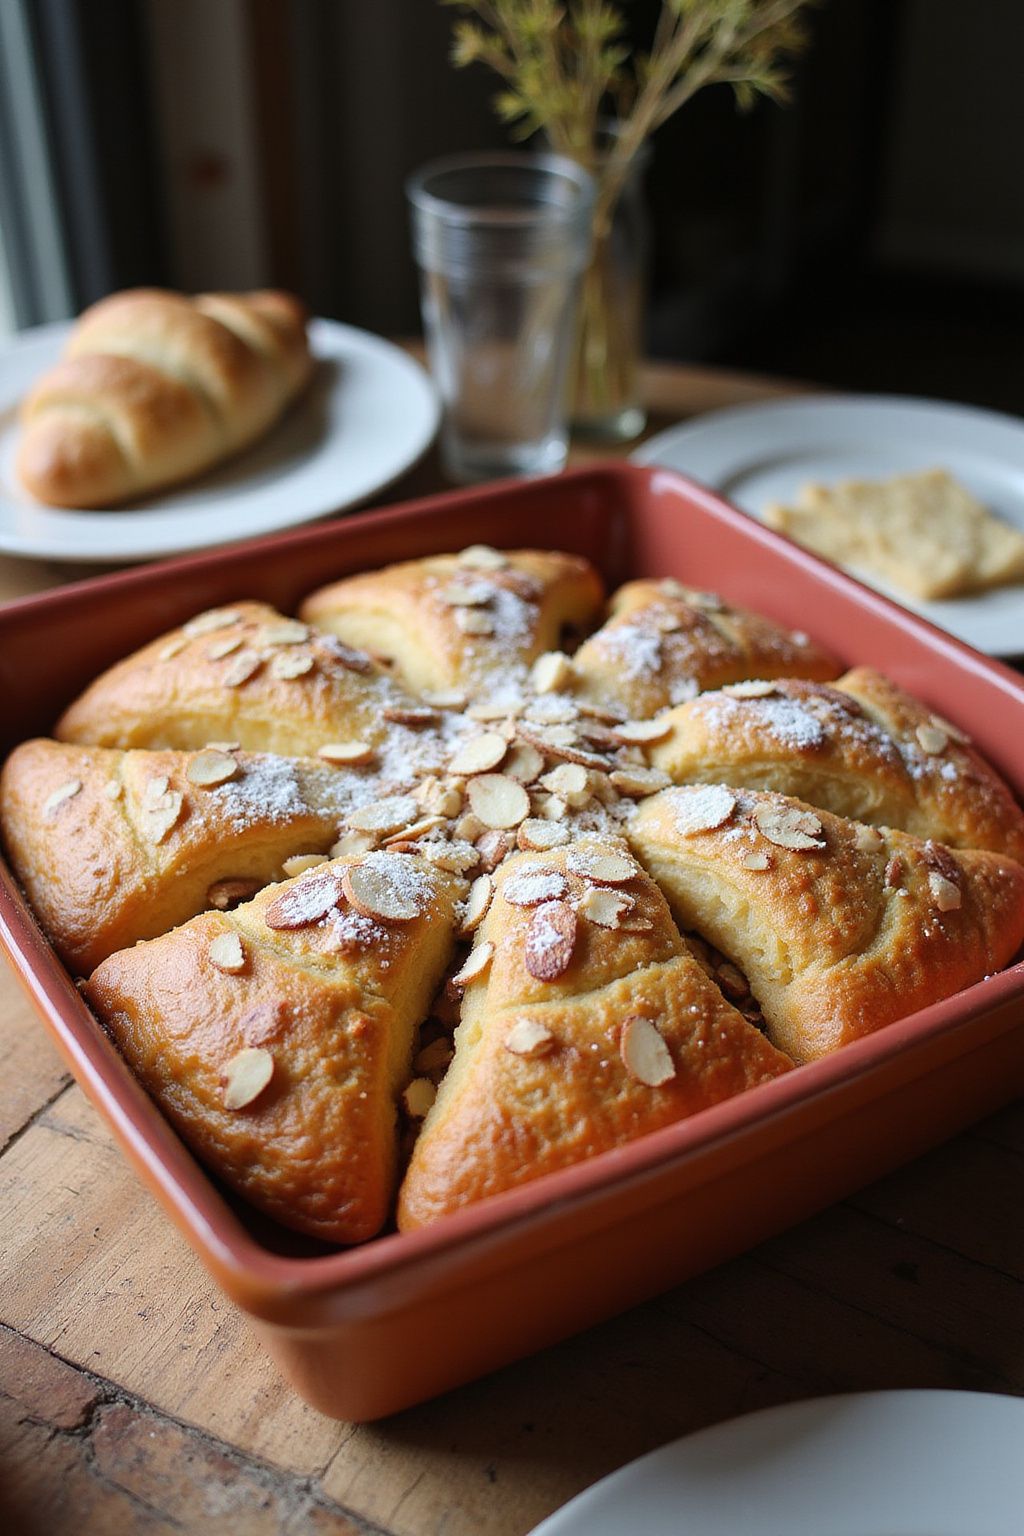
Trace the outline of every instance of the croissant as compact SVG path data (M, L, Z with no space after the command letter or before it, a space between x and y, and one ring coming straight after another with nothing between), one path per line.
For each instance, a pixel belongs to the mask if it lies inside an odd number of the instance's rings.
M19 745L0 772L0 818L9 862L61 956L75 974L87 974L113 951L163 933L211 906L231 906L281 876L285 860L326 854L350 811L374 799L378 783L369 770L336 768L324 761L208 749L192 754L171 751L129 752L36 740Z
M408 688L421 691L459 688L476 695L483 688L492 700L502 684L513 694L529 667L542 653L560 650L567 631L581 631L596 616L604 593L597 573L587 560L567 554L527 550L500 552L487 546L473 546L461 552L412 561L341 580L315 592L302 605L300 617L347 642L393 662L397 675Z
M334 1243L360 1242L376 1233L389 1215L397 1173L397 1099L410 1073L413 1034L450 957L456 900L464 888L459 878L413 856L376 852L359 859L339 859L266 891L230 913L206 912L176 930L107 958L86 984L86 996L130 1065L186 1141L234 1190L285 1225Z
M665 893L678 921L713 942L744 974L761 1007L772 1042L797 1062L809 1061L971 985L1008 964L1024 940L1024 868L1013 859L986 851L956 850L900 832L853 823L779 794L736 789L719 784L672 788L644 800L627 830L630 844Z
M802 632L790 632L759 615L728 604L716 594L701 592L670 579L629 581L612 596L608 621L580 647L572 662L581 696L619 707L624 714L641 719L694 697L699 691L748 678L799 677L827 680L839 674L839 664Z
M1024 861L1024 815L1004 781L981 759L960 730L871 668L856 668L831 686L799 680L747 681L702 696L662 716L666 737L651 746L651 764L677 784L704 782L778 791L839 815L876 825L891 826L956 847L991 849Z
M399 1196L399 1229L417 1228L466 1205L634 1139L788 1071L792 1064L727 1002L683 943L658 888L620 845L590 839L548 853L523 853L505 862L496 877L494 895L460 975L467 976L454 1058L416 1143Z
M106 507L189 478L252 443L271 426L309 379L313 368L305 333L306 312L298 301L285 293L209 294L192 299L160 290L134 290L110 296L85 312L72 332L64 360L39 380L22 405L18 473L25 487L35 498L53 505L80 508Z

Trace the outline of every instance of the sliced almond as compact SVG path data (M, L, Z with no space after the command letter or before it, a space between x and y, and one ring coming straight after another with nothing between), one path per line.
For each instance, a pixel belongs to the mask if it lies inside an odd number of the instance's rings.
M623 741L633 744L649 744L664 740L673 731L673 723L666 715L654 719L629 721L614 727L614 735Z
M282 862L282 871L286 878L295 878L311 869L328 862L327 855L320 853L308 853L291 856Z
M208 952L209 959L217 969L230 974L236 974L244 969L246 961L245 952L239 935L234 932L224 932L219 934L211 941Z
M469 811L459 817L455 824L454 829L456 837L474 844L488 830L480 819L473 812Z
M529 818L520 824L517 834L517 842L520 849L544 851L567 843L571 835L568 828L556 821L549 821L537 818Z
M930 717L932 725L943 731L954 741L963 745L971 744L971 737L959 727L940 715L933 713Z
M344 830L329 851L330 858L334 859L345 856L360 855L373 849L377 843L373 834L353 828Z
M812 812L801 810L794 806L760 805L755 809L753 818L758 829L767 840L777 846L795 850L822 849L825 845L822 823Z
M237 1053L226 1065L223 1077L224 1089L223 1103L228 1110L239 1110L247 1107L259 1097L270 1083L274 1072L274 1061L269 1051L261 1047L247 1047Z
M539 782L548 791L563 798L568 806L578 808L591 798L588 770L580 764L566 762L560 764L543 775Z
M511 905L521 907L535 907L547 902L563 900L568 894L568 885L563 875L555 869L530 869L507 878L501 888L502 898Z
M321 920L336 906L343 896L343 876L338 870L314 871L286 890L271 903L264 914L264 921L267 927L276 930L291 930L313 925Z
M472 608L486 605L493 596L493 588L485 582L454 582L440 592L441 599L446 605L457 608Z
M923 724L916 728L915 735L923 751L930 755L939 755L943 753L948 745L949 739L948 733L943 729L931 724Z
M157 654L158 660L163 661L169 660L181 653L188 644L188 637L184 634L173 637L162 645Z
M526 786L533 783L544 770L544 757L534 746L522 741L515 741L509 748L503 764L503 772Z
M437 842L427 841L418 845L418 850L434 866L456 874L466 875L481 864L481 856L476 847L462 839L453 839L449 841Z
M118 780L112 779L107 781L103 791L106 798L112 801L116 801L120 798L123 791L123 784Z
M437 1090L434 1084L426 1077L419 1077L411 1081L403 1091L403 1105L406 1113L413 1119L424 1119L436 1099Z
M228 910L240 902L248 900L256 894L260 887L260 882L254 879L242 878L226 878L212 884L207 891L206 898L208 906L220 910Z
M746 699L751 699L769 696L778 692L777 684L771 681L757 679L744 681L728 685L722 688L721 692L733 698Z
M477 635L490 635L494 633L494 623L492 617L487 613L475 608L460 608L455 609L455 622L460 631L466 634Z
M617 890L604 887L588 887L578 905L578 911L591 922L609 929L616 929L620 927L623 920L635 907L635 900L625 893Z
M589 701L580 701L578 706L580 714L611 726L621 723L623 718L622 711Z
M465 693L456 689L438 689L436 690L423 690L421 695L425 704L435 709L441 710L460 711L464 710L468 701Z
M855 843L859 851L867 853L877 852L882 846L884 840L877 828L860 824L856 824L854 833Z
M562 823L568 814L568 805L564 798L555 794L549 794L544 798L538 797L535 806L540 818L558 824Z
M310 629L299 621L287 620L283 622L266 626L261 629L258 636L260 643L269 646L291 646L303 643L310 638Z
M488 872L493 872L511 851L514 843L508 832L497 830L489 830L475 840L475 849L483 869Z
M533 664L530 674L530 683L536 693L545 694L561 691L570 686L574 678L574 670L571 660L565 653L558 651L542 653Z
M649 614L650 621L661 634L671 634L679 632L683 627L683 622L678 615L667 610L655 610Z
M518 730L519 737L548 757L577 764L595 770L607 771L611 766L608 758L588 750L580 745L577 734L570 726L556 725L544 728L528 724L520 723Z
M189 620L183 627L183 634L190 638L196 638L223 628L230 627L240 622L241 616L236 610L226 609L212 609L204 612Z
M163 842L178 823L184 804L183 795L177 791L167 790L161 794L145 801L140 810L140 819L143 831L148 840L157 846Z
M634 799L644 798L669 786L671 781L668 775L657 769L638 767L613 770L609 777L611 783L621 794Z
M270 671L273 677L280 680L293 680L312 671L315 663L314 658L309 652L283 650L274 655L270 662Z
M143 791L142 798L144 805L155 805L159 803L169 790L169 779L167 775L153 775L147 781Z
M420 807L412 795L384 796L348 813L345 821L349 828L389 835L397 832L415 823L420 817Z
M413 728L422 728L438 724L438 716L436 711L430 708L415 706L389 706L381 709L381 716L386 720Z
M460 565L473 569L493 571L506 569L510 563L507 556L493 547L481 543L464 548L457 556L457 560Z
M456 988L462 989L476 979L483 975L490 965L496 948L491 941L485 940L474 947L458 972L451 977L452 983Z
M325 761L338 766L363 766L370 763L375 755L375 748L370 744L359 739L345 742L333 742L327 743L317 749L317 755Z
M625 1021L620 1038L620 1054L626 1070L633 1079L647 1086L656 1087L671 1081L676 1075L676 1069L666 1042L650 1019L642 1016L631 1016Z
M464 912L459 930L461 936L468 936L479 926L487 912L493 896L493 882L490 875L485 873L479 876L472 882L467 897Z
M547 725L562 725L574 722L578 719L578 708L573 700L557 694L544 694L531 701L524 710L525 717L536 724Z
M736 796L724 785L703 785L678 793L673 806L674 818L677 829L686 836L716 829L724 824L732 817L737 805Z
M424 817L404 828L395 836L406 842L414 843L447 823L447 818L440 815L430 815ZM392 839L385 838L385 847Z
M238 652L228 667L221 675L221 684L226 687L239 687L254 676L261 666L263 659L259 653L250 649L244 649Z
M429 891L422 873L416 870L416 879L411 879L406 860L399 855L383 853L369 855L360 862L351 866L344 872L343 883L344 893L351 905L364 916L383 919L390 922L406 922L418 917L425 909Z
M455 786L446 784L434 775L430 775L419 783L413 793L421 807L428 814L449 818L456 817L462 808L463 800L462 792Z
M572 848L566 858L567 867L574 873L597 884L615 886L631 881L639 872L634 860L626 855L597 848Z
M44 815L51 815L63 804L81 792L83 785L81 779L70 779L53 791L45 800L42 807Z
M555 1039L551 1031L538 1021L530 1018L522 1018L514 1022L507 1032L503 1044L505 1049L514 1055L526 1058L535 1058L548 1054L555 1044Z
M186 776L189 782L201 787L214 787L235 778L239 772L239 764L233 756L216 750L203 749L191 757L186 768Z
M507 775L492 773L485 773L470 780L467 789L467 797L472 810L486 826L492 829L506 829L516 826L530 815L530 803L528 794L522 784Z
M482 723L487 723L517 717L523 706L521 700L513 700L506 702L491 702L483 701L475 702L467 708L466 713L469 717Z
M215 661L223 659L240 649L243 643L243 636L239 634L215 641L205 650L205 655L208 660Z
M554 981L569 968L575 948L578 928L577 918L573 907L564 901L551 901L535 909L526 933L524 949L526 967L531 976L542 981Z
M936 906L941 913L959 909L962 904L962 895L960 890L954 882L934 870L929 872L928 880L930 892Z
M902 878L904 866L903 860L898 854L894 854L888 859L884 873L884 883L887 888L894 889L899 886Z
M659 589L663 595L677 600L688 601L692 591L674 578L663 578L659 584Z
M487 772L502 762L508 750L508 743L505 738L496 732L486 732L466 742L458 749L449 762L449 771L454 774L467 776Z
M770 855L764 850L756 849L742 855L740 862L744 868L755 871L764 871L771 867Z

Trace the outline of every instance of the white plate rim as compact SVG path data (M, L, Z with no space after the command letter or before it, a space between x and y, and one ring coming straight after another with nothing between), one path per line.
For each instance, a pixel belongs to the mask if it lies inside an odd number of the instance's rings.
M436 436L442 412L437 388L422 365L400 347L368 331L323 317L309 321L310 346L317 359L371 370L375 390L393 389L402 399L400 415L375 461L352 466L338 478L331 478L329 457L322 472L302 455L274 481L277 505L252 524L247 520L245 482L247 455L257 456L290 421L293 429L310 403L302 396L267 436L227 464L131 507L94 513L39 508L41 526L56 512L64 530L61 536L5 527L0 516L0 554L70 563L107 564L130 563L212 549L292 527L356 507L392 484L420 459ZM0 420L5 421L6 452L0 504L20 507L23 518L35 510L27 497L11 495L12 413L29 380L24 375L31 358L38 372L55 362L74 321L61 321L20 332L0 344ZM207 479L228 481L229 503L226 521L213 521L200 499ZM317 446L321 455L345 452L345 435L327 429ZM345 408L345 373L324 385L334 407ZM225 506L214 483L208 511ZM189 497L186 506L166 505L182 493ZM15 364L11 377L4 379L4 362ZM288 495L301 476L299 496Z
M1019 1536L1024 1494L1024 1399L1012 1395L954 1390L906 1389L842 1394L779 1404L696 1431L633 1461L587 1489L535 1527L529 1536L676 1536L685 1529L687 1536ZM833 1440L830 1460L816 1461L812 1442ZM992 1482L994 1460L1007 1479L1002 1487Z

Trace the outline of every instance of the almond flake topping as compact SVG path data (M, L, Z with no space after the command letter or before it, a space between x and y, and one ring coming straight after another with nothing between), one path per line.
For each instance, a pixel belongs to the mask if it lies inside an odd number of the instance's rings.
M224 1106L231 1111L245 1108L256 1100L270 1083L274 1072L274 1061L269 1051L261 1047L249 1047L238 1052L226 1065L223 1077L224 1089Z
M501 894L507 903L520 907L536 907L546 902L562 900L568 893L568 885L564 877L559 871L551 869L533 869L512 876L503 883Z
M165 643L157 653L158 660L163 661L170 660L184 650L188 642L187 637L183 634L174 637Z
M561 691L572 683L574 674L572 662L565 653L558 651L542 653L533 664L530 674L530 683L536 693L545 694Z
M460 969L451 978L453 986L460 989L465 988L469 983L483 975L490 965L495 952L495 945L490 941L483 941L474 947Z
M868 825L856 824L854 834L856 847L862 852L869 853L877 852L882 846L884 840L877 828Z
M643 798L668 787L671 782L669 776L660 770L638 766L633 768L613 770L610 776L610 783L625 796L636 799Z
M389 706L381 710L382 718L395 723L417 728L438 724L437 711L431 708L415 706Z
M508 1031L503 1043L506 1050L515 1055L527 1058L535 1058L548 1053L556 1042L550 1030L538 1021L530 1018L522 1018L514 1022Z
M558 900L548 902L534 910L526 935L524 948L526 968L531 976L540 981L554 981L566 971L571 963L577 939L578 925L575 910L567 902Z
M103 791L106 798L112 801L118 800L121 796L123 787L120 781L111 778L106 784Z
M945 751L949 741L948 733L944 730L930 724L923 724L916 727L915 735L923 751L930 755L939 755Z
M375 755L375 748L370 744L361 740L327 743L318 748L317 755L329 763L340 766L362 766L371 762Z
M524 741L516 741L510 746L503 765L503 772L525 785L532 784L542 772L544 767L544 756L533 746Z
M437 1090L435 1086L428 1078L421 1077L412 1080L403 1091L403 1105L406 1112L412 1119L423 1119L429 1111L436 1098Z
M549 821L538 818L529 818L520 824L517 835L518 846L522 849L544 851L568 842L571 834L568 828L556 821Z
M763 680L749 680L728 685L722 688L722 693L734 698L745 699L750 699L770 696L778 691L777 686L774 682Z
M525 788L516 780L503 774L487 773L471 778L466 791L471 809L489 829L504 829L515 827L530 815L530 800Z
M490 875L485 873L477 877L470 886L459 931L462 936L467 936L475 931L488 911L493 895L493 882Z
M524 710L525 717L533 723L544 725L565 725L577 721L579 713L578 707L573 700L559 694L542 694L530 702Z
M932 898L940 912L946 912L960 909L962 902L961 892L956 883L934 870L929 872L929 886Z
M206 650L205 655L208 660L214 661L223 659L238 650L243 645L243 635L233 635L213 642Z
M50 816L58 807L78 794L83 788L82 780L72 779L67 781L51 793L43 803L43 813Z
M625 855L596 848L573 848L566 857L567 867L574 873L597 884L614 886L626 883L635 878L638 872L637 866L631 858Z
M971 738L967 733L944 717L933 713L930 717L932 725L938 729L943 731L954 741L963 745L970 744Z
M369 853L360 863L349 866L343 877L344 893L353 907L364 916L398 922L410 921L426 911L432 892L431 882L427 875L410 860L392 852Z
M635 908L635 900L625 893L617 890L604 887L588 887L578 905L578 911L590 921L602 927L613 929L620 928L623 919Z
M385 847L390 843L401 841L408 842L415 842L446 824L447 819L444 815L432 814L423 817L412 824L403 828L397 833L385 839Z
M240 686L250 679L261 667L263 659L258 652L251 650L241 650L236 656L221 676L222 685L226 687L236 687Z
M673 722L666 714L654 719L628 721L614 727L614 735L627 743L647 744L663 740L673 731Z
M429 840L419 845L419 851L434 866L456 874L464 875L478 866L481 862L481 853L470 843L460 839L454 839L450 841L434 842Z
M311 869L328 862L327 855L316 853L308 853L291 856L282 862L282 873L289 879L297 877Z
M553 794L561 796L569 807L580 808L591 798L590 782L587 769L581 765L569 762L560 764L555 768L544 774L539 781L542 786Z
M493 588L485 582L478 581L469 583L453 583L443 590L440 595L443 602L449 606L459 608L472 608L486 605L493 596Z
M389 835L413 824L420 817L420 807L412 795L396 795L373 801L348 813L346 820L348 827Z
M507 568L510 563L506 555L490 546L479 544L464 548L457 557L458 564L472 569L487 570L501 570Z
M358 855L371 851L375 845L376 839L372 833L356 829L344 830L329 851L329 855L331 859L347 856Z
M687 835L713 830L722 826L732 817L737 805L736 796L724 785L705 785L678 793L674 801L675 822L680 832Z
M502 762L508 750L508 743L505 738L496 732L486 732L469 740L458 749L449 762L449 771L454 774L468 776L487 772Z
M744 868L756 871L764 871L771 867L771 860L767 851L758 848L743 855L740 862Z
M460 607L455 610L455 622L460 631L466 634L485 635L492 635L494 631L494 621L490 615L475 608L466 608Z
M274 900L263 915L266 926L276 931L302 928L318 922L338 904L343 895L343 875L337 870L317 870L297 882Z
M208 952L210 961L218 969L231 975L243 971L246 961L245 952L239 935L234 932L222 932L211 941Z
M213 787L226 782L237 776L239 769L239 764L233 756L216 750L204 749L195 754L190 760L186 768L186 776L189 782L201 787Z
M795 850L822 849L825 845L822 823L812 812L801 810L793 806L768 804L756 806L753 818L758 829L767 840L777 846Z
M458 689L438 689L436 690L423 690L421 695L425 704L435 709L461 711L467 706L467 695Z
M156 845L161 844L177 824L183 807L183 796L179 791L169 789L166 776L157 776L148 782L140 811L143 831L149 840Z
M239 902L247 900L254 896L258 891L260 884L257 880L245 878L224 878L210 886L206 895L208 905L218 910L228 910Z
M183 634L189 638L199 637L223 628L230 627L240 622L241 616L239 612L229 609L213 609L196 616L183 625Z
M514 719L522 709L522 700L512 700L502 703L495 703L483 701L474 703L468 706L466 713L470 718L482 723L489 723L501 720Z
M284 650L275 653L270 662L270 671L273 677L280 680L292 680L312 672L314 665L314 657L308 652Z
M259 632L259 642L269 646L288 646L300 644L309 639L310 633L308 626L298 621L289 620L284 622L265 626Z
M653 1087L661 1086L676 1077L676 1069L666 1042L652 1021L642 1016L631 1016L625 1021L620 1038L620 1052L623 1063L629 1075L642 1084Z

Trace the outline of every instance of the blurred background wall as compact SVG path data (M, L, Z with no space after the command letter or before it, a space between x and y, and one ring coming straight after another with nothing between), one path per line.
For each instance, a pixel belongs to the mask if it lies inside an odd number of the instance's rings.
M411 169L434 155L506 142L489 108L495 82L480 70L453 72L447 57L452 13L429 0L0 0L0 326L9 329L67 315L115 287L156 282L189 289L279 284L301 291L315 311L391 334L412 334L419 322L401 182ZM938 395L1024 412L1024 96L1018 84L1024 49L1024 0L826 0L812 18L814 45L798 68L789 110L764 105L741 117L721 88L699 97L660 132L647 179L652 234L649 345L654 356L717 361L813 378L827 384ZM652 30L657 0L634 0L626 7L638 41Z

